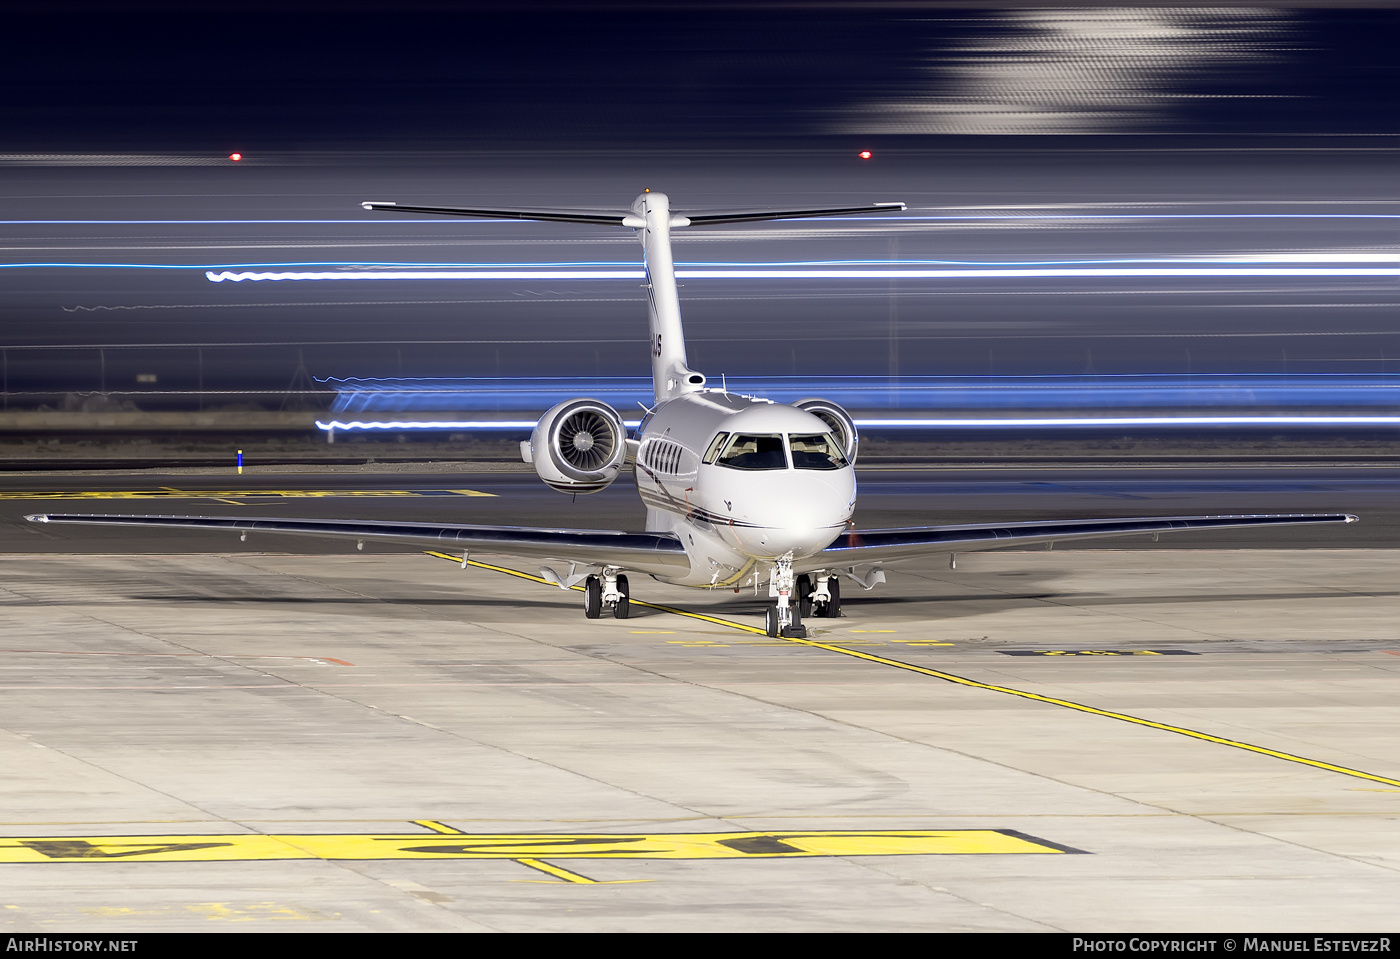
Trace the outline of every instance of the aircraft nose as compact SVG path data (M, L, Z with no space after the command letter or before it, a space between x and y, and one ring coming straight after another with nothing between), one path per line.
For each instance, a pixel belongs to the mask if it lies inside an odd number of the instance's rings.
M770 500L762 522L748 531L747 546L765 556L777 557L790 552L800 556L811 555L828 546L842 530L850 516L854 497L854 478L849 475L844 477L828 475L817 481L804 477L795 480L781 495Z

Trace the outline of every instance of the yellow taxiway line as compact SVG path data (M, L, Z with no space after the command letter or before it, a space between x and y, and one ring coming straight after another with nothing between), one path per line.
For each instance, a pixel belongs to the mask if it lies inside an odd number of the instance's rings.
M1174 725L1002 685L980 682L940 670L908 663L845 646L805 639L781 637L788 643L805 646L927 676L965 687L998 693L1170 733L1229 747L1326 771L1400 788L1400 780L1348 767ZM763 629L707 615L631 599L630 602L677 615L760 635L767 635ZM546 584L542 578L506 568L468 561L469 565L478 566ZM461 564L461 557L430 551L429 555Z

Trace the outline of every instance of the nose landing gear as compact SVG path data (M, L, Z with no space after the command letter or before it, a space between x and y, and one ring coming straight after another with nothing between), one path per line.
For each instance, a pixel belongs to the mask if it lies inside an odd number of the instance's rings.
M777 605L766 610L765 631L769 637L806 638L807 630L801 623L802 610L800 596L796 606L792 602L796 582L791 563L791 553L775 562L769 581L770 597L776 597Z
M599 619L604 608L610 608L615 619L628 619L630 614L630 590L627 577L618 573L616 569L605 569L601 575L589 575L584 582L584 616L589 619Z

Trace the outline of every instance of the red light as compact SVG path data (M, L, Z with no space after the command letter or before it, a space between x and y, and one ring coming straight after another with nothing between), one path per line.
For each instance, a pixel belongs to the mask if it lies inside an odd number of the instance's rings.
M871 151L867 150L859 152L858 156L860 159L867 160L871 159L873 155Z
M228 158L232 161L237 162L242 160L242 154L235 152L230 154Z

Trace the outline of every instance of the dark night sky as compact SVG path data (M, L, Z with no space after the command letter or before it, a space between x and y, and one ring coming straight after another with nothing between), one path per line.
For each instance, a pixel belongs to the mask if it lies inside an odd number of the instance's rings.
M973 212L988 219L978 228L928 222L804 225L684 238L679 258L758 263L824 259L1022 262L1393 251L1400 11L1392 5L1077 5L582 3L283 2L110 2L55 0L8 7L0 102L1 334L8 388L58 392L133 388L138 374L159 372L160 389L283 389L303 358L317 376L635 374L642 312L634 285L507 284L211 284L202 270L231 264L636 261L632 238L534 225L418 224L364 214L361 199L530 207L623 205L644 186L658 186L686 209L907 200L912 215ZM693 283L684 292L693 359L728 374L1017 375L1256 373L1393 373L1399 364L1392 278L1330 280L978 283ZM996 211L1028 204L1085 216L1116 210L1128 219L1005 230Z
M704 143L833 133L833 120L874 99L950 92L954 79L941 61L972 42L1017 31L987 17L993 5L689 4L204 3L146 3L44 3L7 13L7 48L0 66L0 151L117 150L457 149L483 146L593 144L628 142ZM1247 42L1270 54L1262 60L1215 58L1183 72L1173 83L1176 99L1149 125L1152 133L1273 134L1395 133L1399 10L1371 7L1280 7L1286 27Z

